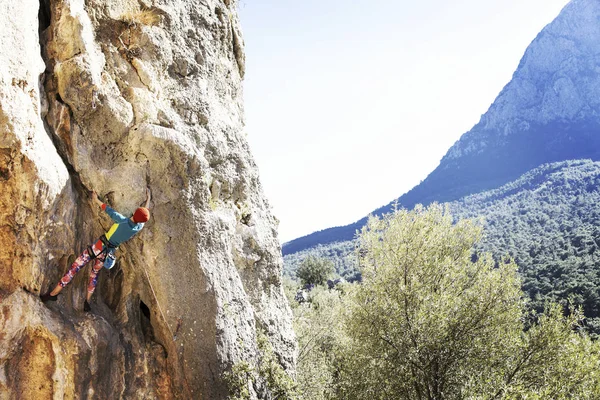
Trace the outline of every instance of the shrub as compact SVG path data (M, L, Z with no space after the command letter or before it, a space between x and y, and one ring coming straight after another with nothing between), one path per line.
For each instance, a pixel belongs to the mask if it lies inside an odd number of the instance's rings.
M302 262L296 273L297 278L299 278L304 285L309 284L320 285L324 284L333 273L334 269L333 264L330 260L309 256L302 261Z

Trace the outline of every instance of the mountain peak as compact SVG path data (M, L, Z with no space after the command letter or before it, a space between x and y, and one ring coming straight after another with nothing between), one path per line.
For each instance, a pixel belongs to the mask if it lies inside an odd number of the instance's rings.
M524 132L536 127L550 124L554 122L581 121L599 118L600 104L600 2L596 0L572 0L562 11L556 19L545 27L527 49L512 79L505 87L487 112L473 129L462 137L449 151L445 158L454 159L474 151L481 152L488 146L505 142L505 137Z

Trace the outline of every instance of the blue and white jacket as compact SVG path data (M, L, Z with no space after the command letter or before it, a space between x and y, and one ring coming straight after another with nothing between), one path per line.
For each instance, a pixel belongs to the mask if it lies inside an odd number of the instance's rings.
M130 239L136 234L141 231L144 226L144 223L136 223L116 211L105 204L102 204L102 208L111 218L115 222L105 235L111 245L117 246Z

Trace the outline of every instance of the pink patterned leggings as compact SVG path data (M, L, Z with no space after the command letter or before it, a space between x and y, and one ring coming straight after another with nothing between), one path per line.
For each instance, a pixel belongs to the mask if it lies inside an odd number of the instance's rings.
M98 254L102 252L103 244L101 240L98 240L92 247L94 254L99 255L95 259L90 273L87 290L90 295L94 292L97 284L98 273L101 269L107 253ZM59 283L62 288L66 287L71 281L77 272L91 260L91 257L87 248L73 263L68 271L61 279Z

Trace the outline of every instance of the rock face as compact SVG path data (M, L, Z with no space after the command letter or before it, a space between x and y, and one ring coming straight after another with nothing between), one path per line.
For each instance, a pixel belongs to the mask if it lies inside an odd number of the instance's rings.
M498 187L517 178L524 173L545 163L576 159L600 160L600 24L600 3L596 0L572 0L561 12L557 18L543 29L529 46L512 78L480 121L451 148L434 171L419 185L399 199L402 204L411 207L417 202L426 203L433 201L452 201L467 195Z
M141 398L226 399L228 390L223 374L242 362L257 371L267 345L286 372L293 375L296 351L290 312L281 287L281 259L275 220L262 193L257 171L244 137L241 83L244 73L243 43L234 0L190 0L183 2L136 0L25 0L0 4L0 128L0 378L0 399L25 398ZM120 247L115 268L101 271L90 314L81 311L90 267L82 269L54 304L43 305L37 296L54 286L78 254L109 228L112 221L89 201L89 191L96 190L106 203L126 215L143 203L145 187L152 188L151 218L140 235ZM256 371L247 379L251 398L269 398L271 385Z
M397 200L402 207L411 208L417 203L428 204L434 201L443 202L456 200L465 196L498 187L545 163L576 159L600 160L600 23L600 2L596 0L571 0L557 18L543 29L528 48L512 78L480 121L451 147L438 166L425 180ZM323 230L284 244L283 253L289 254L321 244L352 239L356 231L366 223L365 218L350 225ZM373 212L377 214L391 211L395 201Z
M478 154L495 152L530 140L538 152L546 151L558 158L566 152L572 151L582 153L590 150L597 156L600 150L597 136L600 117L600 32L600 3L595 0L572 0L552 23L545 27L528 48L510 83L504 88L488 111L474 128L463 136L449 151L442 161L442 167L451 168L452 161ZM585 144L594 144L592 149L586 148Z

